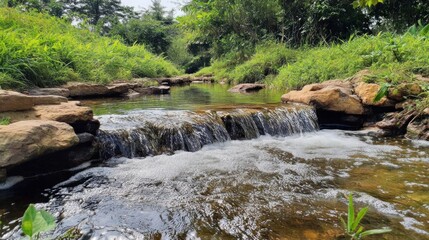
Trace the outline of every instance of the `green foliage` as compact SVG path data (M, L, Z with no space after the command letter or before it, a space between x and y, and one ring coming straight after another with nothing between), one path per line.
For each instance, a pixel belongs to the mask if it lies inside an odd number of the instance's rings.
M11 119L7 117L3 117L1 118L0 119L0 125L9 125L11 123Z
M389 232L391 232L391 228L387 228L368 230L364 231L364 229L360 224L362 220L366 214L368 210L368 207L361 209L355 217L355 209L353 203L353 198L351 194L348 197L348 209L347 222L342 218L340 218L341 221L344 227L346 234L351 237L351 240L359 240L367 236L372 235L381 234Z
M231 54L212 62L212 66L201 70L197 75L213 74L217 80L226 79L233 83L261 81L283 88L294 89L300 88L307 84L322 82L328 80L349 77L364 69L369 69L374 73L371 82L397 84L407 81L413 81L413 74L429 75L429 42L423 38L409 34L395 35L386 33L373 36L352 37L349 41L338 44L324 45L317 47L304 47L297 49L291 49L282 44L258 45L256 53L246 61L240 61Z
M383 0L356 0L353 2L353 6L356 7L371 7L377 5L378 3L382 3L385 1Z
M387 83L384 83L379 90L373 100L373 102L377 102L381 100L383 97L387 96L389 89L390 86L391 88L391 84Z
M172 64L161 57L156 56L147 51L144 46L136 45L129 47L116 40L100 36L85 30L75 28L68 23L57 18L38 13L21 13L15 9L4 8L0 10L0 86L4 88L21 88L29 86L45 87L59 85L71 81L83 81L106 82L118 79L129 79L133 77L151 77L176 75L180 72Z
M37 210L33 204L30 204L23 216L21 228L25 235L32 239L35 237L38 238L38 235L41 233L50 231L54 229L56 225L55 222L55 217L49 213L43 210Z

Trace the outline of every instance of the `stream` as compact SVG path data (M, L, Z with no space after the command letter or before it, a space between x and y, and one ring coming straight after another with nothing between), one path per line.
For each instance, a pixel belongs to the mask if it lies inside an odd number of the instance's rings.
M235 94L227 92L228 86L205 84L193 84L185 87L173 87L170 95L148 96L129 100L119 99L86 100L82 103L92 107L102 125L99 134L102 162L71 171L30 190L17 193L7 190L0 191L1 239L21 239L18 220L30 201L52 213L59 219L53 237L58 236L72 228L80 229L83 239L342 239L343 230L339 218L347 213L346 195L353 192L356 208L370 207L362 223L366 229L386 227L393 228L391 233L376 236L368 239L429 239L429 143L398 138L382 138L370 136L363 131L319 130L316 116L312 108L301 105L290 105L278 103L282 92L271 89L252 94Z

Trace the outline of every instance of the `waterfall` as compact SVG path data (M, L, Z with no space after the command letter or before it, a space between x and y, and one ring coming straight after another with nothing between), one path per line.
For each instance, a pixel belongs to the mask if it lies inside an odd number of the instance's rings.
M179 150L194 152L201 149L204 145L231 140L240 140L257 138L261 135L284 136L318 130L317 117L313 108L301 106L281 106L283 107L256 109L237 109L226 111L208 111L200 112L156 110L147 110L132 112L126 115L106 115L98 117L102 126L97 135L98 142L100 146L100 156L104 159L116 156L122 156L130 158L170 153Z

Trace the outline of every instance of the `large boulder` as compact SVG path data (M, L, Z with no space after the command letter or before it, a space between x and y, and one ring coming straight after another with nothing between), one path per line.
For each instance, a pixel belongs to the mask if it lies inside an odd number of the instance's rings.
M50 153L66 149L78 144L79 143L79 139L70 125L54 121L31 120L29 121L22 121L5 126L0 126L0 168L10 167L11 166L21 164L30 160L41 156Z
M265 84L256 84L248 83L246 84L240 84L233 87L228 90L229 92L238 93L242 93L255 92L265 88Z
M66 88L34 88L36 89L32 89L28 90L28 94L31 95L54 95L59 96L66 97L66 98L70 96L70 91Z
M333 80L318 84L312 84L305 86L301 91L292 91L282 96L282 102L292 102L303 103L308 105L312 105L319 109L327 111L342 112L348 114L360 115L364 114L364 108L360 100L357 96L352 94L352 84L347 82L337 80Z
M113 96L117 96L127 94L129 90L138 87L138 84L134 83L115 83L107 86L108 90L107 95Z
M0 112L17 111L28 110L32 109L33 105L34 105L32 97L16 92L12 91L0 90Z
M402 101L411 97L411 98L416 97L423 91L420 85L416 83L403 83L388 90L388 98L393 99L397 101Z

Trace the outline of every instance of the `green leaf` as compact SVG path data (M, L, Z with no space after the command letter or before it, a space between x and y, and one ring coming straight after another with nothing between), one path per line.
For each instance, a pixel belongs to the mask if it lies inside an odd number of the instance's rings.
M37 214L37 211L33 204L30 204L28 208L26 210L24 214L22 219L22 223L21 228L24 233L25 234L30 237L32 237L34 234L33 228L33 224Z
M363 237L371 235L381 234L393 231L389 228L384 228L382 229L377 229L369 230L365 231L360 234L360 237Z
M366 208L361 209L357 215L356 219L355 219L353 224L352 227L352 231L356 231L357 228L360 223L360 222L363 218L367 212L368 211L368 207L364 207Z
M350 233L352 229L352 227L354 220L354 213L353 198L351 194L350 193L349 198L348 213L347 230Z
M383 84L377 93L373 100L373 102L377 102L381 100L383 97L387 95L388 91L388 90L391 85L387 83L386 83L384 84Z
M42 232L46 232L54 229L56 225L55 222L55 217L49 213L43 210L37 211L33 204L30 204L26 211L25 212L22 221L22 230L25 234L31 238L36 235Z

